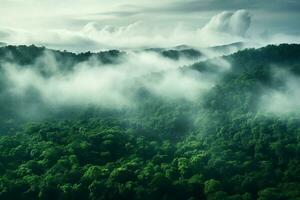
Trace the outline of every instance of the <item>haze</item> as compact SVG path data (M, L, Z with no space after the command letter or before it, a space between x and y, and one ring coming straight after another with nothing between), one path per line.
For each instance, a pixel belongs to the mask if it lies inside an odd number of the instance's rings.
M226 44L237 42L245 42L262 45L273 43L300 43L299 34L300 2L296 0L285 1L281 0L272 1L268 0L262 1L235 0L228 2L217 0L201 1L191 0L185 1L173 0L155 1L135 0L131 1L123 0L109 1L105 0L71 1L45 0L41 1L33 0L1 0L0 37L0 41L9 44L29 44L44 45L51 48L75 51L95 51L103 49L161 47L170 47L184 44L199 47L203 47Z

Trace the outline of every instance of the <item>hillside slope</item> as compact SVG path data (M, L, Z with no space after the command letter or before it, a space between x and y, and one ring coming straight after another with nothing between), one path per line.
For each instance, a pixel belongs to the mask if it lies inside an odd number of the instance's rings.
M121 109L91 106L80 108L72 106L60 107L57 112L47 105L43 105L44 110L39 111L47 113L48 117L41 119L27 117L21 121L27 124L16 129L19 123L17 105L39 105L39 94L31 95L26 104L22 98L12 103L13 96L8 96L5 84L1 84L1 111L7 114L0 117L3 124L0 139L0 199L139 199L192 200L196 199L243 200L267 200L300 199L300 106L298 102L298 87L300 83L300 45L284 45L270 46L259 49L249 49L227 56L187 65L179 68L181 74L200 73L200 78L212 77L213 85L202 92L197 98L192 100L179 98L169 99L155 93L138 84L135 95L137 107ZM13 52L8 62L16 62L23 67L30 67L43 48L29 47L8 47L0 49L0 60L8 49ZM66 52L54 52L64 66L69 66L66 73L71 70L74 63L84 60L89 53L78 55ZM122 62L123 53L114 51L95 54L103 63ZM160 80L165 71L138 77L137 83L142 79ZM42 75L51 77L51 73Z

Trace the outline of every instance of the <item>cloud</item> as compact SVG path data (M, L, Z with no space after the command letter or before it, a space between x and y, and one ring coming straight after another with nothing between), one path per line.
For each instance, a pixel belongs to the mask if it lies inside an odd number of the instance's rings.
M201 48L210 46L223 45L238 42L246 42L253 45L260 44L266 45L271 43L300 42L299 35L276 34L262 35L256 32L251 32L247 31L251 28L253 14L246 10L227 11L214 15L207 24L200 28L189 28L183 23L172 24L168 25L162 24L150 24L145 21L139 21L125 25L114 26L112 25L103 25L96 22L88 22L85 26L78 30L61 29L41 30L28 30L0 27L0 41L10 44L18 45L21 44L30 44L43 45L51 48L76 52L91 51L96 51L110 49L134 49L158 47L170 47L184 44L189 45L195 48Z
M198 30L198 38L201 38L201 43L205 44L209 46L221 45L226 44L238 42L250 42L250 38L245 36L249 28L251 23L251 16L249 12L245 10L238 10L233 12L226 11L218 14L212 17L210 21L202 28Z
M158 26L149 26L147 23L140 21L124 26L119 26L117 27L108 25L102 26L94 22L87 23L80 31L62 30L32 31L26 31L21 29L1 28L0 32L4 33L2 39L5 42L11 44L30 44L45 45L48 47L58 49L65 49L73 51L81 51L120 48L126 49L135 48L164 47L169 47L184 44L198 47L209 46L217 44L223 44L240 41L244 35L250 24L250 16L247 11L241 10L242 11L230 12L224 12L213 17L211 21L203 28L191 30L180 24L174 27Z
M92 39L78 32L71 31L67 30L57 30L35 31L29 31L21 29L17 29L2 27L0 30L0 40L8 44L13 45L29 45L33 44L45 46L56 49L69 50L77 52L100 49L99 48L101 45Z
M0 34L0 41L5 40L4 42L15 44L19 41L28 44L32 43L44 45L43 44L62 49L65 45L67 50L80 50L80 46L84 47L83 51L87 49L92 50L96 50L100 48L113 47L117 48L126 46L135 47L161 45L160 46L186 44L196 44L196 46L206 45L225 44L227 40L222 43L218 40L212 43L207 41L198 37L196 29L201 29L212 17L220 12L225 11L234 13L236 11L246 9L251 13L251 18L252 26L248 29L252 32L260 33L266 30L272 34L289 34L293 31L296 36L300 31L298 19L300 16L299 10L300 4L299 0L290 0L286 1L280 0L234 0L230 1L218 0L171 0L157 1L135 0L122 0L108 1L90 0L88 2L81 0L72 1L44 0L40 2L33 0L22 1L16 0L2 0L0 10L2 16L0 19L0 33L3 27L8 27L12 30L9 37ZM102 29L108 25L117 28L130 26L138 21L143 22L138 25L136 33L136 38L132 37L120 37L115 35L108 39L102 40L101 35ZM96 38L88 36L81 32L83 27L89 23L96 23L99 34ZM243 37L247 24L247 20L237 16L237 21L241 23L242 28L233 29L228 27L229 32ZM201 35L201 37L210 37L210 35ZM55 37L59 39L55 43ZM145 29L140 33L140 29ZM256 40L254 36L250 38ZM225 37L231 41L230 37ZM68 41L64 45L64 40ZM117 44L120 39L120 45ZM69 42L66 37L70 38Z
M195 12L211 10L213 11L232 10L245 9L271 11L281 11L285 10L291 12L291 11L296 12L300 9L300 4L298 0L291 0L287 1L279 0L251 0L253 1L245 0L233 0L229 1L217 0L188 0L184 1L176 0L171 3L166 7L164 9L176 12Z
M76 64L72 70L67 73L59 71L60 64L51 53L46 51L42 57L38 58L34 65L30 66L20 66L9 63L3 64L4 68L4 74L10 86L8 92L18 99L23 99L31 91L39 95L39 99L45 104L51 107L58 108L65 106L85 106L90 105L111 108L121 108L132 107L140 102L135 97L141 88L153 95L166 99L192 101L196 101L203 93L211 88L215 84L216 77L201 73L195 70L182 70L180 66L192 64L196 60L179 60L175 61L163 57L156 53L134 52L127 52L121 63L104 65L94 59ZM46 70L48 75L44 76ZM45 67L44 71L41 67ZM30 102L31 105L35 102Z
M239 10L235 12L223 12L213 17L212 18L209 23L204 26L203 31L224 33L232 35L244 37L246 33L250 26L251 20L251 16L249 12L245 10Z
M260 35L256 36L252 36L257 38L257 42L258 42L263 45L274 44L288 43L289 44L298 43L298 44L300 43L300 39L299 35L289 34L269 34L268 33Z
M262 111L270 113L282 115L283 114L288 114L296 112L300 110L300 92L299 88L300 82L300 77L296 76L288 71L284 70L275 69L273 73L275 82L280 84L281 86L276 88L270 89L265 89L264 93L261 98L261 101L259 106Z

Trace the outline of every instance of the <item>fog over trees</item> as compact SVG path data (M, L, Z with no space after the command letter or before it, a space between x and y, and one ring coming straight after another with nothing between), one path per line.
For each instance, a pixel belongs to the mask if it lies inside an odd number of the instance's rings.
M166 0L160 1L138 0L41 0L1 0L0 11L0 200L215 200L300 200L300 25L300 0L234 0L230 1L212 0Z
M171 54L164 51L136 52L113 51L77 54L50 50L33 46L10 46L1 48L1 96L0 177L0 199L261 199L299 199L300 174L299 167L299 116L298 91L295 85L299 84L300 45L280 45L240 51L231 55L201 61L204 55L200 52L195 55L192 50L189 59L181 55L181 50L176 50ZM104 82L109 83L105 88L97 86ZM82 84L76 85L77 78Z

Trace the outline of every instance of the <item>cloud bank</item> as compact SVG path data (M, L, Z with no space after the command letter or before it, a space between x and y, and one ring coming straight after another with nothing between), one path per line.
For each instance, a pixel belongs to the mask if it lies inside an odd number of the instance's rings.
M203 31L224 33L236 36L244 37L246 33L250 26L251 20L251 16L249 12L245 10L239 10L235 12L223 12L214 16L209 22L209 23L205 25L203 29Z
M8 63L3 64L4 74L9 85L9 93L19 99L24 98L28 93L33 92L39 95L39 99L47 105L58 108L65 106L85 106L90 105L111 108L120 108L133 107L138 104L137 94L141 89L153 95L168 100L175 100L196 101L202 94L213 86L216 80L216 76L198 72L199 71L188 69L182 70L181 66L192 64L196 60L173 60L163 57L156 53L146 52L127 52L121 63L115 64L107 64L105 65L94 59L76 64L71 71L63 72L59 69L59 63L50 52L45 51L45 54L37 60L33 66L19 66L14 64Z
M300 92L299 88L300 82L300 77L296 76L288 71L275 69L273 78L276 82L280 84L281 86L274 89L265 89L264 93L261 99L260 106L260 110L271 113L280 115L284 114L297 113L300 109Z
M143 21L139 21L125 25L118 26L108 25L102 25L95 22L88 22L85 26L78 30L60 29L34 30L28 30L5 27L0 28L0 41L10 44L18 45L21 44L33 44L46 46L50 48L67 50L76 52L89 51L95 51L109 49L131 49L157 47L170 47L185 44L197 48L201 48L210 46L221 45L237 42L260 43L264 45L270 43L278 43L295 41L299 41L299 36L289 36L282 34L278 36L273 34L269 35L261 35L257 33L254 34L247 31L251 28L252 20L252 15L247 10L238 10L236 11L230 11L222 12L212 17L210 21L201 28L189 28L183 23L179 23L175 26L167 26L159 24L149 24Z

